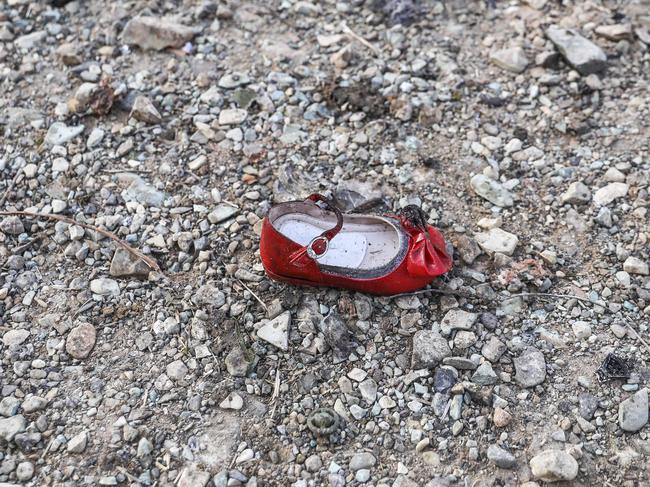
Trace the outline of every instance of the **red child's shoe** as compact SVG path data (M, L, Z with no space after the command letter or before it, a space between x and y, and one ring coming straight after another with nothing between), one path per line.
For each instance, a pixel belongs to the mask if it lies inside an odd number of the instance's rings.
M453 261L446 250L444 240L439 231L427 225L419 208L408 207L398 216L344 215L323 196L315 194L303 201L282 203L271 208L263 223L260 246L261 259L267 274L273 279L299 285L341 287L378 295L390 295L413 291L424 287L436 277L450 270ZM317 202L323 203L324 208L320 207Z

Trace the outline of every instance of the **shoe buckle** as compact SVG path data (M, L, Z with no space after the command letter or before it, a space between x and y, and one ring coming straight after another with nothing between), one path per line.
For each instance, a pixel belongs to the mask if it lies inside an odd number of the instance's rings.
M329 248L329 241L326 237L321 235L314 238L308 245L306 250L309 257L313 259L317 260L323 257L327 252ZM320 241L324 242L325 247L322 253L318 254L313 247L313 245Z

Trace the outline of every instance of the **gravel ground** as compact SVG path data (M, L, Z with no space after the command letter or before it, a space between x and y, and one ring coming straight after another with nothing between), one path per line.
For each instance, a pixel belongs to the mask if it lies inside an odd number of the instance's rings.
M494 9L479 1L247 1L139 0L58 2L6 0L0 3L0 476L0 485L285 486L539 486L548 480L573 485L635 486L650 483L648 407L650 299L650 151L650 1L498 0ZM454 246L455 269L434 284L433 292L390 298L280 285L265 278L257 252L262 218L274 202L304 197L314 191L332 195L344 209L383 212L418 203ZM120 246L119 241L144 254L144 260Z

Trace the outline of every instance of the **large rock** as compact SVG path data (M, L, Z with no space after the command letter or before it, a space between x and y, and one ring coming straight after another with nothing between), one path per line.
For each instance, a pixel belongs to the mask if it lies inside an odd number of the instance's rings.
M648 403L648 388L643 388L631 397L620 403L619 407L618 416L619 425L624 431L633 432L640 430L648 421L649 404Z
M200 30L180 24L168 19L144 16L140 16L132 19L127 23L122 34L122 41L127 44L136 45L145 50L162 50L169 47L181 47L199 33Z
M508 207L513 206L513 197L511 193L498 182L482 174L477 174L471 178L470 183L475 192L480 196L495 205L501 207Z
M546 368L545 359L543 353L533 347L529 347L518 358L514 359L515 372L515 380L520 386L527 387L533 387L544 382L546 375Z
M559 450L546 450L535 456L529 462L532 473L535 478L546 482L565 481L571 481L578 475L578 463L569 453Z
M439 333L429 330L421 330L416 332L413 338L412 368L416 369L431 368L436 366L445 358L451 356L451 352L446 339L442 337Z
M570 65L583 75L586 75L604 70L607 65L607 57L600 47L583 37L575 30L563 28L555 25L548 28L546 32L547 36L556 47L560 53Z

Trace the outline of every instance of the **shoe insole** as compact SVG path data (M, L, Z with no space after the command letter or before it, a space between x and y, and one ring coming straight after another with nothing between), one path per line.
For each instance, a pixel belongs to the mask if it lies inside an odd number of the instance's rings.
M378 224L366 224L348 223L344 224L342 229L330 242L328 252L318 260L319 264L352 269L370 269L380 267L388 263L397 255L399 247L399 238L396 231L389 225L380 220ZM324 221L302 213L289 213L281 216L273 223L277 230L288 238L301 245L305 246L314 238L333 226L332 222Z

